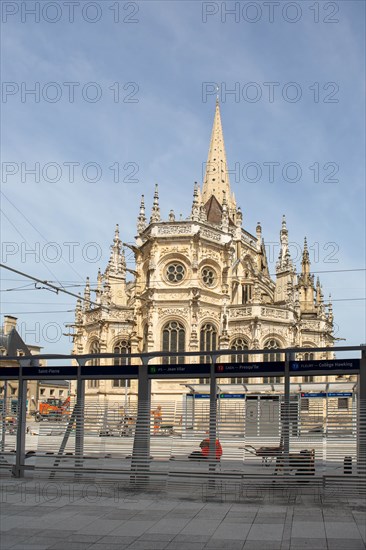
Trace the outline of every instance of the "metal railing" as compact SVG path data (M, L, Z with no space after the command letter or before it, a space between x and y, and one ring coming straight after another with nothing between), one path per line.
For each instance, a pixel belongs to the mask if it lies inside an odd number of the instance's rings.
M179 491L204 498L251 498L255 495L295 495L304 493L337 498L365 494L366 450L366 359L364 346L341 346L330 350L363 352L357 368L355 360L352 368L335 368L316 371L316 375L351 374L358 377L352 392L335 392L331 396L314 393L305 398L294 391L293 377L304 374L292 370L294 354L306 351L329 351L329 348L296 348L275 350L284 354L282 392L279 385L270 392L251 392L248 385L244 394L225 399L225 393L220 397L222 381L230 375L219 368L221 356L232 356L233 350L206 352L211 358L207 373L209 398L198 400L193 393L189 398L165 399L160 420L154 412L159 403L151 399L151 382L160 378L175 380L198 379L202 374L159 372L153 371L150 363L162 356L199 357L203 352L126 354L48 355L0 358L0 367L10 361L17 361L20 370L16 379L18 386L18 400L13 423L9 419L10 395L3 399L1 442L0 465L3 474L18 477L37 476L55 481L69 479L116 483L131 489ZM72 374L68 367L57 367L60 373L68 371L68 379L76 379L77 392L71 403L70 412L62 421L56 418L41 422L37 426L26 416L27 380L46 377L44 373L37 375L40 359L51 361L67 359L78 364ZM138 399L126 409L122 405L115 407L104 397L97 399L85 394L85 379L94 379L89 368L84 376L82 371L90 359L115 357L138 358L141 364L129 377L138 379ZM272 369L269 365L267 370L248 376L259 377L270 375ZM262 355L269 350L245 350L246 354ZM114 376L108 368L108 377L124 378L120 370ZM164 365L166 369L185 365ZM0 378L7 378L2 367ZM99 373L94 376L100 379L104 375Z

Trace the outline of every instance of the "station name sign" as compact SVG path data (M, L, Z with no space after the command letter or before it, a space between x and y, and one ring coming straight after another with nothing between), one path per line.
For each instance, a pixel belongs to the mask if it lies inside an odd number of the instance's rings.
M179 377L184 378L198 376L210 376L210 364L175 364L173 365L148 365L148 373L151 378L170 377L176 378Z
M329 393L323 392L314 393L308 392L302 392L300 397L311 398L340 397L352 397L352 392L327 392Z
M239 363L227 363L217 364L215 368L216 374L222 374L226 377L241 375L254 375L258 373L283 373L285 366L285 362L281 361L279 362L269 362L247 363L237 364Z
M290 376L300 376L315 372L325 375L331 372L340 373L358 373L360 369L360 359L334 359L332 360L297 361L291 361L289 366ZM285 361L277 362L219 363L215 364L215 377L262 376L276 374L284 375L285 369ZM185 378L210 377L211 363L199 363L197 364L182 364L148 365L148 377L153 378ZM111 379L138 378L139 365L86 365L80 367L81 378L102 378ZM50 378L61 379L76 379L78 375L78 366L25 366L22 370L23 377L34 379ZM17 379L20 373L19 367L0 367L0 378L7 379Z
M217 395L217 398L224 399L243 399L245 398L245 394L229 394L221 393ZM206 393L207 394L200 393L196 393L194 394L187 394L187 397L190 398L194 397L196 399L210 399L210 394Z
M325 360L303 361L290 361L290 372L298 375L304 371L322 371L325 373L328 371L354 371L356 372L360 370L360 359L352 359L340 360L335 359L333 360Z
M68 379L77 377L77 367L70 366L50 367L40 367L23 367L22 372L24 378L43 378L41 377L49 378Z

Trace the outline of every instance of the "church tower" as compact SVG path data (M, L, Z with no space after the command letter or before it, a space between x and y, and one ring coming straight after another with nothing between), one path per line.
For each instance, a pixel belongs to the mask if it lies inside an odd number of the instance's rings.
M190 363L207 361L207 352L218 349L232 349L230 357L240 361L261 361L262 355L248 355L245 350L268 349L267 361L281 360L281 355L275 349L293 346L329 347L329 353L313 354L313 358L333 358L333 314L331 305L325 306L320 281L314 289L314 278L310 271L309 251L305 240L301 269L298 276L290 254L287 224L283 215L280 233L280 251L274 280L269 271L262 225L258 222L254 234L243 227L243 213L236 203L230 183L219 104L217 99L203 184L194 183L191 209L186 218L176 219L173 203L168 212L162 212L159 203L159 190L157 184L152 198L150 216L143 195L137 217L137 233L134 245L123 245L116 227L109 261L104 273L99 272L95 286L88 281L84 292L87 299L95 292L95 300L77 304L74 337L74 351L80 353L96 351L116 352L168 351L173 352L202 351L202 356L189 358ZM127 391L124 381L94 381L87 389L88 395L114 399ZM185 381L154 381L153 391L158 400L181 398ZM123 246L128 246L134 255L135 265L133 270L127 269ZM163 363L184 363L184 355L172 358L160 358ZM128 388L128 400L136 398L136 383L132 381ZM252 379L259 383L263 379Z

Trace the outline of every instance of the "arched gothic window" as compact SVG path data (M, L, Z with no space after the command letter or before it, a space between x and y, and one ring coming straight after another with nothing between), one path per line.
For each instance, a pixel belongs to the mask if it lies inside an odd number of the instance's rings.
M115 343L113 350L113 353L125 354L130 353L130 345L128 341L129 340L121 340ZM125 365L129 364L130 359L125 357L115 357L114 360L114 365Z
M215 327L210 323L206 323L201 327L200 336L200 351L211 351L217 349L217 331ZM211 361L209 356L201 356L201 361L206 363Z
M180 322L176 321L170 321L164 326L162 336L162 350L165 352L185 352L185 330L183 326ZM184 357L182 356L180 357L163 357L162 359L163 364L184 364Z
M90 346L90 353L92 354L96 354L100 353L100 346L98 341L94 339ZM90 388L98 388L99 386L99 380L88 380L87 384L89 389ZM92 366L99 366L100 364L100 359L98 358L92 358L89 363Z
M263 361L272 362L281 361L282 359L282 354L274 351L275 350L280 347L280 345L277 340L273 339L270 339L265 343L264 348L270 350L269 352L264 354Z
M304 352L304 356L303 360L307 361L310 360L308 361L314 360L314 353L310 352L306 352L305 354Z
M239 337L234 340L231 344L231 349L236 350L246 350L250 349L245 339ZM231 361L233 362L244 363L249 362L249 355L245 353L240 353L242 354L236 354L231 356Z
M124 339L119 341L115 344L113 349L113 353L118 353L123 354L131 352L129 341ZM113 387L130 387L130 379L113 379ZM130 363L130 359L125 357L114 357L114 365L127 365Z

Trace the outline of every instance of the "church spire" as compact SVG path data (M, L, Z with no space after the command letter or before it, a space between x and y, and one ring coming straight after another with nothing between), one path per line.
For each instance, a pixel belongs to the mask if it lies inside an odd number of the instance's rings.
M84 293L84 308L87 312L88 309L89 311L91 307L90 298L91 298L90 283L89 277L86 278L86 283Z
M199 188L197 182L195 182L194 187L193 200L191 212L191 219L194 221L199 221L200 215L200 205Z
M308 274L309 274L310 270L310 262L308 249L306 236L304 239L304 246L302 258L302 271L303 275Z
M145 208L144 195L141 196L140 210L138 218L137 226L138 234L142 233L146 227L147 223L145 212Z
M110 257L106 271L110 274L116 275L120 275L125 273L125 268L126 266L125 261L124 252L122 248L122 242L119 235L119 226L120 225L116 224L115 232L113 241L113 245L111 246L111 250Z
M219 103L217 98L213 125L207 162L206 167L206 172L204 177L202 195L202 201L205 205L213 195L221 205L223 202L223 193L226 194L227 205L230 211L236 208L235 200L231 191L227 164Z
M304 242L304 246L302 258L302 266L301 273L298 280L299 282L298 286L300 293L300 300L301 310L308 313L315 311L315 299L314 276L310 272L310 261L309 254L306 236Z
M283 215L282 220L282 224L280 234L280 251L278 261L276 265L276 272L278 273L282 271L293 271L293 266L289 250L288 230L287 227L285 215Z
M158 189L158 183L157 185L156 183L155 188L152 211L150 221L150 223L156 222L160 222L161 218L160 217L159 196Z

